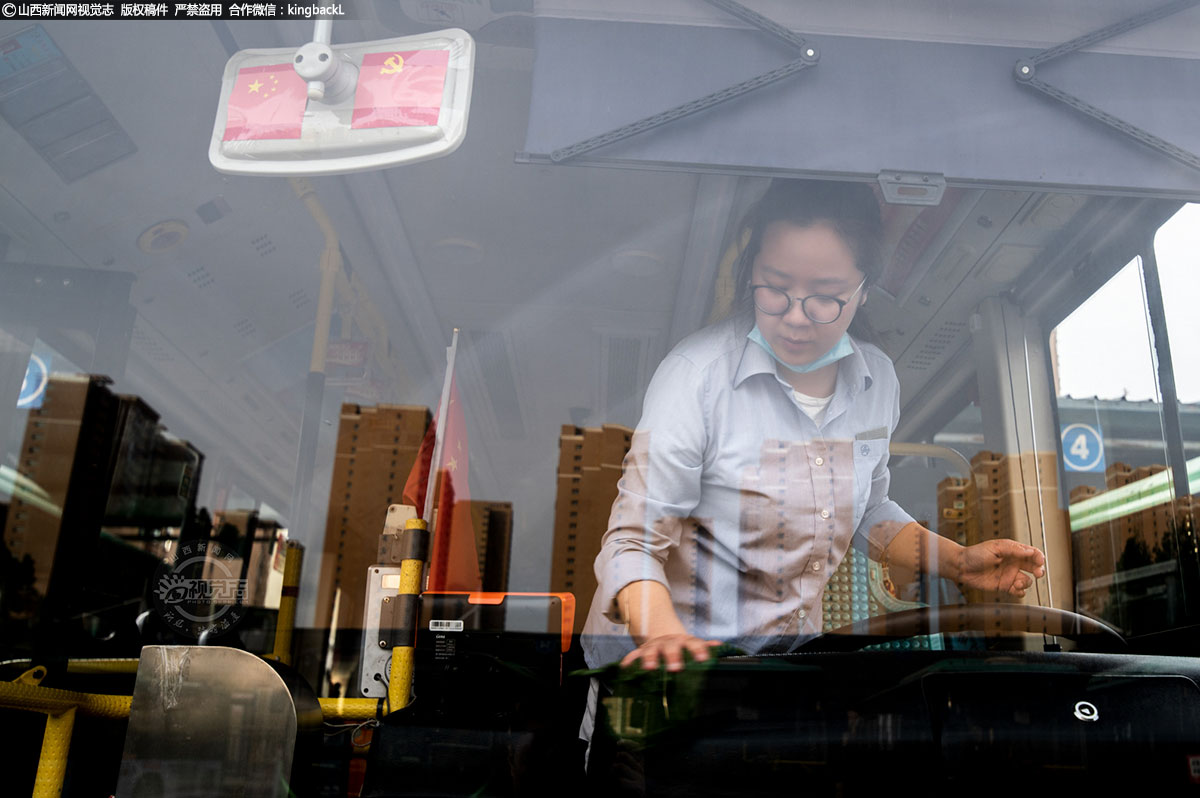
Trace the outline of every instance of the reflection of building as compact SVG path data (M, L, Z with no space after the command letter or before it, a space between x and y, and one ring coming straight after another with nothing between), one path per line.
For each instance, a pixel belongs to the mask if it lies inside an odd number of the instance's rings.
M106 526L123 526L144 529L155 529L180 525L191 507L197 490L203 456L188 443L170 436L159 422L159 415L138 397L121 395L119 399L118 433L115 440L113 472L104 521Z
M550 587L550 592L570 592L576 596L575 632L581 631L597 586L593 567L617 492L623 459L631 444L633 430L619 425L605 425L599 428L581 428L565 424L561 436Z
M393 405L365 406L345 403L342 407L331 486L317 600L316 625L325 626L336 620L338 629L361 628L367 568L376 563L379 538L384 526L388 505L400 502L405 482L411 470L430 419L429 411L426 407ZM336 599L339 616L332 618Z
M470 505L472 522L475 533L481 584L483 591L503 592L507 589L510 562L513 508L511 503L471 500Z
M957 477L948 477L937 484L937 531L942 535L963 544L979 539L979 505L976 481Z
M1056 509L1067 496L1072 506L1161 471L1168 444L1164 441L1163 408L1159 402L1060 397L1056 399L1060 429L1077 423L1093 426L1101 433L1106 469L1102 472L1065 471L1061 488L1055 493L1044 493L1039 500ZM1109 591L1137 579L1139 591L1162 590L1167 581L1164 575L1172 566L1168 558L1145 568L1117 566L1130 540L1136 540L1152 560L1159 549L1187 546L1193 517L1182 505L1162 503L1125 515L1115 511L1109 520L1078 530L1071 535L1079 611L1097 614L1109 596ZM970 457L984 444L980 407L972 403L934 437L934 443L949 446ZM1184 459L1190 461L1200 453L1200 403L1179 403L1178 408ZM1161 628L1166 610L1162 604L1156 609L1160 622L1145 628ZM910 498L893 488L892 495L903 507ZM1136 543L1130 561L1144 558ZM1029 495L1031 507L1040 497Z
M1045 499L1060 496L1059 464L1058 451L1027 452L987 457L987 452L980 451L971 460L981 501L980 532L983 539L1004 537L1019 541L1041 543L1040 548L1049 548L1044 541L1061 541L1069 539L1070 531L1069 517L1064 503ZM1028 591L1024 603L1035 604L1042 600L1038 590Z
M276 522L261 520L255 511L237 510L218 513L214 518L213 535L228 558L223 569L213 567L211 553L205 564L203 575L205 579L222 577L225 569L235 572L246 584L242 603L248 606L278 608L283 571L287 532Z
M75 567L87 559L87 551L95 546L108 494L109 463L117 414L117 399L107 388L106 378L56 375L48 381L42 408L30 411L17 469L29 493L14 496L4 531L5 545L18 561L29 555L33 566L33 593L50 604L76 582Z
M30 585L18 586L34 603L44 602L50 614L63 610L88 586L116 576L96 573L102 525L147 528L180 525L192 506L203 456L185 442L167 437L156 413L136 397L114 395L108 388L108 377L54 374L47 382L42 407L30 411L18 463L12 504L4 525L4 542L11 556L30 570ZM32 617L37 608L8 606L9 611Z
M1113 587L1145 573L1150 565L1153 573L1170 572L1181 548L1195 546L1195 497L1179 497L1136 511L1115 516L1076 531L1073 540L1079 609L1097 615L1103 613ZM1102 496L1109 491L1140 482L1167 469L1161 464L1132 468L1121 461L1109 465L1105 473L1105 491L1089 486L1079 486L1070 492L1072 504Z
M1066 528L1066 516L1056 507L1047 507L1037 496L1058 496L1058 471L1057 452L1044 452L1007 455L984 450L977 453L971 460L979 501L979 540L1009 538L1022 541L1032 540L1031 530L1037 530L1048 539L1063 534Z

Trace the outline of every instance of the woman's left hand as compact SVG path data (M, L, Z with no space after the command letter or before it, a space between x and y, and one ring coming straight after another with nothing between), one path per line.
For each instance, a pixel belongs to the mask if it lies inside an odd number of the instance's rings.
M1002 592L1021 598L1035 580L1045 575L1045 557L1039 549L1007 539L994 539L963 548L960 554L959 576L958 581L965 586L989 591Z

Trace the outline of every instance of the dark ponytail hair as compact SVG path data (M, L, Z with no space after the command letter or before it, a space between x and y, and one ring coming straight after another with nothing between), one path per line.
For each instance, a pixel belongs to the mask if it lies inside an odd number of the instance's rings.
M737 262L735 272L735 309L752 312L752 300L748 288L754 262L761 249L764 232L772 222L782 221L803 227L825 224L838 234L854 255L857 267L867 278L862 290L862 296L881 278L883 269L882 242L883 227L880 208L875 194L869 185L861 183L794 179L774 179L761 199L752 206L744 218L741 229L750 233L749 239ZM856 315L848 331L857 339L875 343L877 338L861 314Z

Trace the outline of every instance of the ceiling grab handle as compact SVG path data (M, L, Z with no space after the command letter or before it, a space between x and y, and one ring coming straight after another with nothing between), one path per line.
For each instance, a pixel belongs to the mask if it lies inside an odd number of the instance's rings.
M965 456L953 448L934 444L897 442L892 440L889 445L889 454L896 456L915 456L937 458L950 461L959 472L965 480L974 480L971 464Z

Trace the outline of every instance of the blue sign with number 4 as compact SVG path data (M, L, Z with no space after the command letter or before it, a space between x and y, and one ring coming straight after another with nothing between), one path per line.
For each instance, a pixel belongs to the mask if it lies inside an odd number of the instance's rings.
M1074 423L1064 427L1061 436L1065 471L1071 472L1104 472L1105 464L1102 433L1098 427L1080 423Z
M36 355L31 355L18 399L17 408L22 409L37 409L41 408L49 375L49 370L47 362Z

